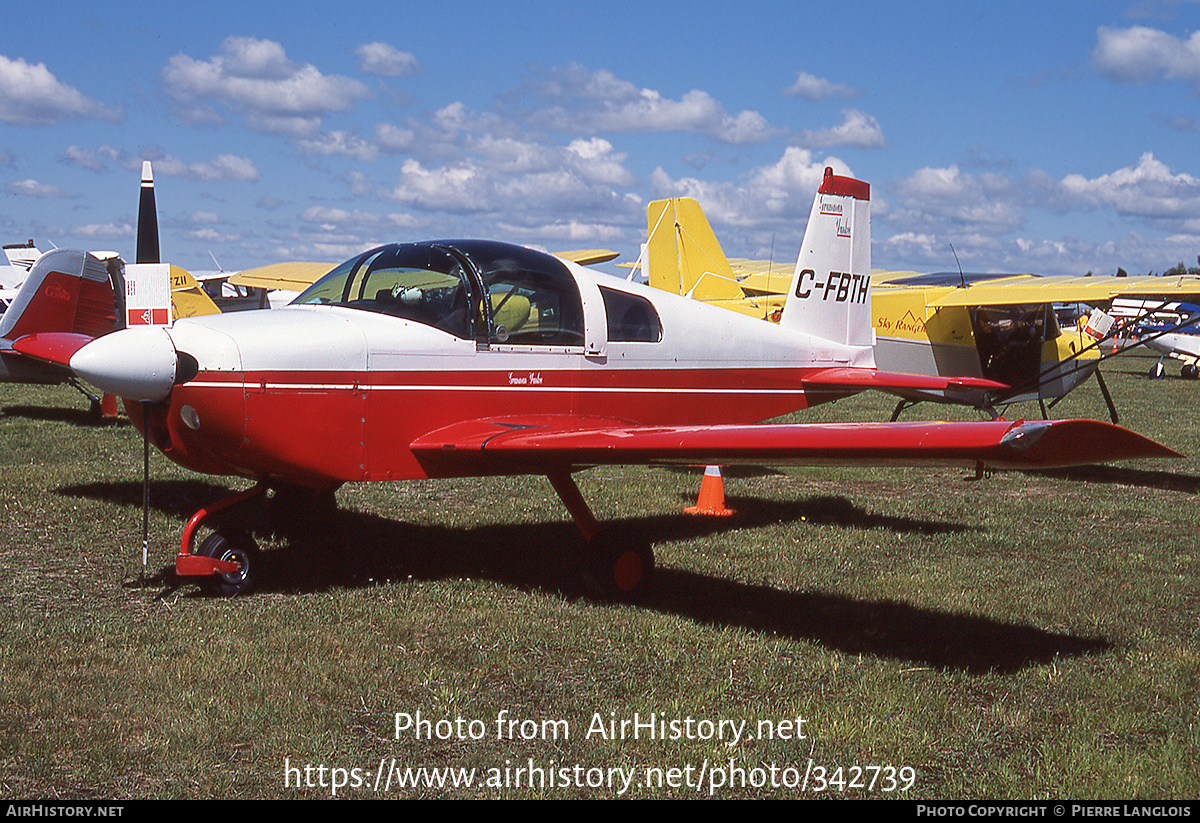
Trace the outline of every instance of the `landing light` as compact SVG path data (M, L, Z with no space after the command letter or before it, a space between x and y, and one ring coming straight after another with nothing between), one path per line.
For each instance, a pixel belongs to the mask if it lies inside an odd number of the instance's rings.
M180 410L180 415L183 422L190 430L198 430L200 424L200 420L197 411L191 406L185 403Z

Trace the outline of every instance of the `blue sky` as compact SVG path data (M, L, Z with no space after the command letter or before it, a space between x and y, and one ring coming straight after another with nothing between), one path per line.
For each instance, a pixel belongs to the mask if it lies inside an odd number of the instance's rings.
M0 240L132 253L140 161L153 160L164 258L190 269L239 268L292 259L336 261L383 242L466 236L502 239L549 249L609 247L631 262L646 232L645 207L654 198L689 194L703 205L728 255L794 261L816 185L826 164L873 184L873 266L926 271L954 269L951 243L966 270L1068 274L1158 271L1200 255L1200 3L1159 0L978 3L621 2L259 3L65 3L48 0L10 14L0 53Z

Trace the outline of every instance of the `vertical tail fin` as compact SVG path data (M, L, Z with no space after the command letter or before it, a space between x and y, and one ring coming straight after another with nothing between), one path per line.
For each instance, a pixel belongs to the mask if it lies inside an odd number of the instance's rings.
M51 251L41 256L33 266L9 308L0 319L0 339L11 341L27 334L51 332L64 332L96 337L115 330L117 319L113 290L108 271L102 262L86 251L65 249Z
M699 204L693 198L672 198L650 202L648 209L648 239L646 255L646 271L650 285L663 290L703 300L726 300L739 299L745 296Z
M870 347L873 343L870 285L870 185L862 181L833 174L832 169L826 167L824 179L815 197L780 324L841 344Z

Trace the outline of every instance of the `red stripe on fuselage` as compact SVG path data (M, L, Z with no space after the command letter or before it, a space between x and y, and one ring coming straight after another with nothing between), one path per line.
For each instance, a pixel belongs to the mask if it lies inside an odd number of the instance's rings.
M167 455L186 467L207 473L233 474L313 485L362 480L408 479L428 476L408 447L417 437L465 420L552 415L607 418L648 425L692 425L757 422L800 409L824 399L805 394L800 380L815 369L791 368L669 369L609 369L332 372L314 371L205 372L173 390L165 421L172 436ZM196 410L200 425L194 430L183 424L180 411L185 403Z

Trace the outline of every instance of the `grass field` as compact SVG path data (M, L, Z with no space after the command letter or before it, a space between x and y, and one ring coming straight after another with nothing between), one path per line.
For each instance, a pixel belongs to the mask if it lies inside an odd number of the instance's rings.
M1200 797L1200 513L1198 383L1145 378L1149 360L1130 357L1105 364L1123 424L1192 456L1186 459L1044 473L1000 472L971 483L962 471L828 469L726 472L730 519L683 515L695 499L700 473L640 468L591 470L578 479L599 518L651 534L661 573L640 603L597 602L563 582L561 554L577 537L566 512L542 477L343 487L333 527L290 538L259 534L265 578L252 597L212 599L170 575L183 522L193 511L248 482L191 475L153 453L150 564L141 564L141 441L127 422L91 423L82 397L70 389L0 385L0 604L0 795L6 798L637 797L900 797L913 799L1190 798ZM894 402L867 394L798 416L799 420L887 419ZM1108 417L1092 381L1054 409L1054 417ZM906 412L906 419L957 413L926 406ZM1034 406L1008 415L1041 416Z

